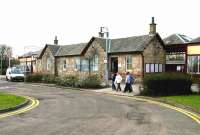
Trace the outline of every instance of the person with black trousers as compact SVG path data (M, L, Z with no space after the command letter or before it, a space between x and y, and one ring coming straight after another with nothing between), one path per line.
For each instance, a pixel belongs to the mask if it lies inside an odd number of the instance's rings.
M116 90L115 82L116 76L118 74L114 73L112 77L112 90Z
M126 75L125 85L124 92L127 92L127 90L130 94L132 91L132 83L131 85L132 81L132 78L129 72L127 72Z

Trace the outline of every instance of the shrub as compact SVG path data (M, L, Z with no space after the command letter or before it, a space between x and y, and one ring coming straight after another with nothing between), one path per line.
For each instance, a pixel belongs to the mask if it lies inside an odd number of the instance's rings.
M47 74L43 74L42 77L42 82L47 83L56 83L55 76L53 75Z
M89 76L80 80L80 87L83 88L100 88L101 86L101 81L98 75L89 75Z
M151 95L155 96L168 95L172 95L187 94L191 93L191 90L190 90L192 83L191 76L187 74L179 73L153 73L155 74L151 74L145 75L144 80L144 92L143 90L141 94L144 95Z
M25 79L26 82L42 82L43 75L41 74L28 74Z
M57 84L58 85L70 87L77 87L79 80L80 79L76 76L74 76L70 75L72 76L67 76L60 78L59 77L56 79L57 81L56 80Z
M193 83L197 83L200 84L200 75L198 74L192 74L192 79Z

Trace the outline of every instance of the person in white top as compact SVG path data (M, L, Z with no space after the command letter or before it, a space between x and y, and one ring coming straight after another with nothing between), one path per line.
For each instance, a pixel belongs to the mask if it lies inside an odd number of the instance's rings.
M115 83L117 84L117 88L116 91L119 91L117 90L121 91L121 88L120 83L122 82L122 78L120 74L118 72L117 75L115 79Z

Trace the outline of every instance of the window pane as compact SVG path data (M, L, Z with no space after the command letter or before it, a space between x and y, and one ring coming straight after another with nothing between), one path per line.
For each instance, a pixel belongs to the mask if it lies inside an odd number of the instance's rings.
M131 56L127 56L126 59L126 68L127 70L131 70L132 68L132 57Z
M63 60L63 69L64 69L68 68L66 66L66 60Z
M146 64L146 69L145 67L146 71L145 69L146 73L147 73L151 72L149 70L150 68L150 64Z
M181 70L181 66L177 66L176 68L177 69L175 70L180 72Z
M47 70L50 70L51 63L50 58L47 58Z
M196 73L198 72L198 56L193 56L193 72Z
M193 72L192 67L193 63L192 65L193 61L192 58L193 60L192 56L189 56L188 59L188 72L191 73Z
M150 71L150 72L154 72L154 64L151 64Z
M80 71L81 67L80 63L81 65L80 57L77 57L75 60L75 66L76 70Z
M81 62L81 71L89 71L89 60L85 59L84 58Z
M158 72L158 64L155 64L155 72Z
M92 59L90 61L90 67L91 71L98 71L98 55L94 55Z
M162 64L159 64L159 72L160 72L164 71L162 70L163 68Z
M200 56L198 56L199 60L198 58L198 73L200 73Z

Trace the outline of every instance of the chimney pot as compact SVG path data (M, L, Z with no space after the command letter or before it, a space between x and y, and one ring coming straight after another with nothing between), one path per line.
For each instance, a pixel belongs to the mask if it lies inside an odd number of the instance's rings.
M154 20L154 17L152 17L152 21L150 25L150 29L149 34L152 35L156 34L156 24Z
M58 41L57 36L55 36L54 43L54 45L58 45Z

